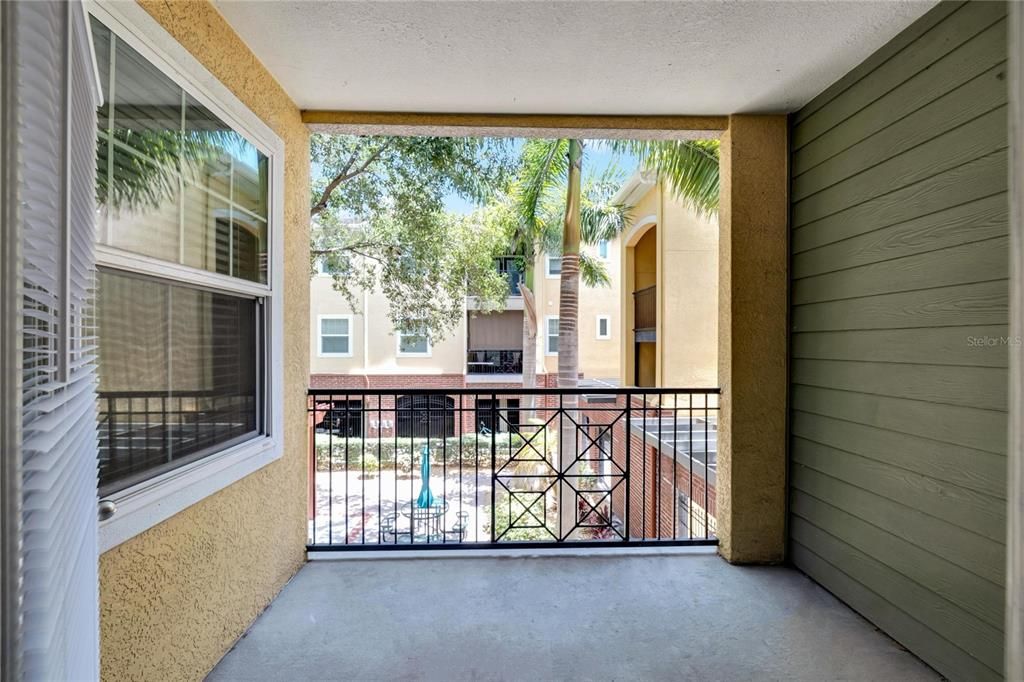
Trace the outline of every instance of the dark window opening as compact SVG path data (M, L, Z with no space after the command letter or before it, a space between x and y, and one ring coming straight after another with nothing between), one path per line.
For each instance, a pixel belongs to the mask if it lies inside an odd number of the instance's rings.
M396 403L396 436L401 437L416 438L451 437L455 435L454 399L447 396L431 395L398 396Z
M318 415L322 415L315 425L315 429L320 432L329 433L340 436L359 438L363 436L363 403L359 400L337 400L325 405L326 409L322 413L318 411Z

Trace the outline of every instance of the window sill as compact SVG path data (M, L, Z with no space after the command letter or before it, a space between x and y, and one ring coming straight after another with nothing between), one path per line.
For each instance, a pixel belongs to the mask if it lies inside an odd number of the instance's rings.
M114 502L116 510L113 516L99 524L99 551L103 553L140 534L207 497L229 486L281 457L283 450L281 442L271 437L263 436L237 445L220 452L103 498Z
M432 358L432 352L420 353L403 353L401 352L396 354L396 358Z
M322 358L352 358L354 353L318 353L317 357Z

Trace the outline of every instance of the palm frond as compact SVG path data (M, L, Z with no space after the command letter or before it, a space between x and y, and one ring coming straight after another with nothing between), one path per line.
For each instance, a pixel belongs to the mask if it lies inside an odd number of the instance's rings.
M180 191L179 179L183 175L189 179L197 179L207 168L207 164L214 164L224 156L241 153L244 140L229 130L193 130L182 132L175 130L135 130L120 128L114 130L109 142L104 132L98 138L96 197L98 205L115 212L155 209L174 199ZM108 175L106 166L110 153L114 156L113 163L116 172Z
M611 283L610 275L604 262L591 256L582 251L579 256L579 268L580 276L584 284L589 287L609 287Z
M615 165L611 165L598 177L588 179L583 189L581 207L581 239L583 243L594 244L600 241L613 239L625 229L629 221L632 207L624 204L614 202L613 199L624 179L624 174Z
M536 230L542 216L544 199L554 187L562 185L568 173L568 161L566 152L568 141L563 139L530 139L524 145L522 159L522 169L519 183L517 185L517 205L521 218L529 229Z
M717 212L719 203L719 140L610 140L609 145L616 152L634 154L646 170L655 172L669 182L675 196L703 215L711 215Z

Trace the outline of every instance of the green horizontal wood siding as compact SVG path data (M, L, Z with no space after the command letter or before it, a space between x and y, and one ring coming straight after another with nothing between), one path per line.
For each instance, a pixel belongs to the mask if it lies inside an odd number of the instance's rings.
M792 202L790 555L794 563L941 672L953 680L999 680L1002 674L1006 499L1008 276L1006 5L998 2L943 2L792 117Z

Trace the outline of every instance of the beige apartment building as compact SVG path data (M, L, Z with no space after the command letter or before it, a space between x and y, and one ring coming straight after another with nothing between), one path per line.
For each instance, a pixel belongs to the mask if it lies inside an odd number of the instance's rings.
M702 217L674 197L670 188L643 173L635 173L623 186L613 200L633 206L629 223L619 242L621 320L618 328L622 385L704 388L718 386L718 256L719 229L717 217Z
M583 246L583 251L604 263L611 283L606 287L580 286L579 351L582 378L627 386L712 387L717 385L718 218L698 216L655 179L637 171L621 188L614 200L632 206L628 224L620 238ZM334 388L411 386L521 385L523 301L516 286L521 276L510 257L495 262L512 283L504 312L480 313L472 297L467 299L465 316L447 337L432 342L423 336L398 334L388 316L388 300L379 292L362 292L355 310L344 296L333 288L331 275L319 271L311 283L310 324L311 388ZM560 256L543 254L535 263L534 290L538 318L537 359L538 386L555 385L558 352Z
M509 275L511 285L504 312L480 313L472 297L467 299L465 316L446 338L429 340L425 336L402 334L394 329L388 315L388 300L378 291L363 291L354 310L345 296L334 289L331 275L321 272L314 275L310 289L310 346L311 388L391 387L395 386L454 387L469 385L522 385L523 324L524 304L516 286L521 276L510 257L497 260L496 266ZM620 267L621 249L618 239L582 247L590 256L603 260L611 281L608 287L580 287L580 365L583 378L617 381L621 373L619 364L621 356ZM538 319L537 362L539 386L554 385L557 376L560 256L542 255L535 265L534 288Z

